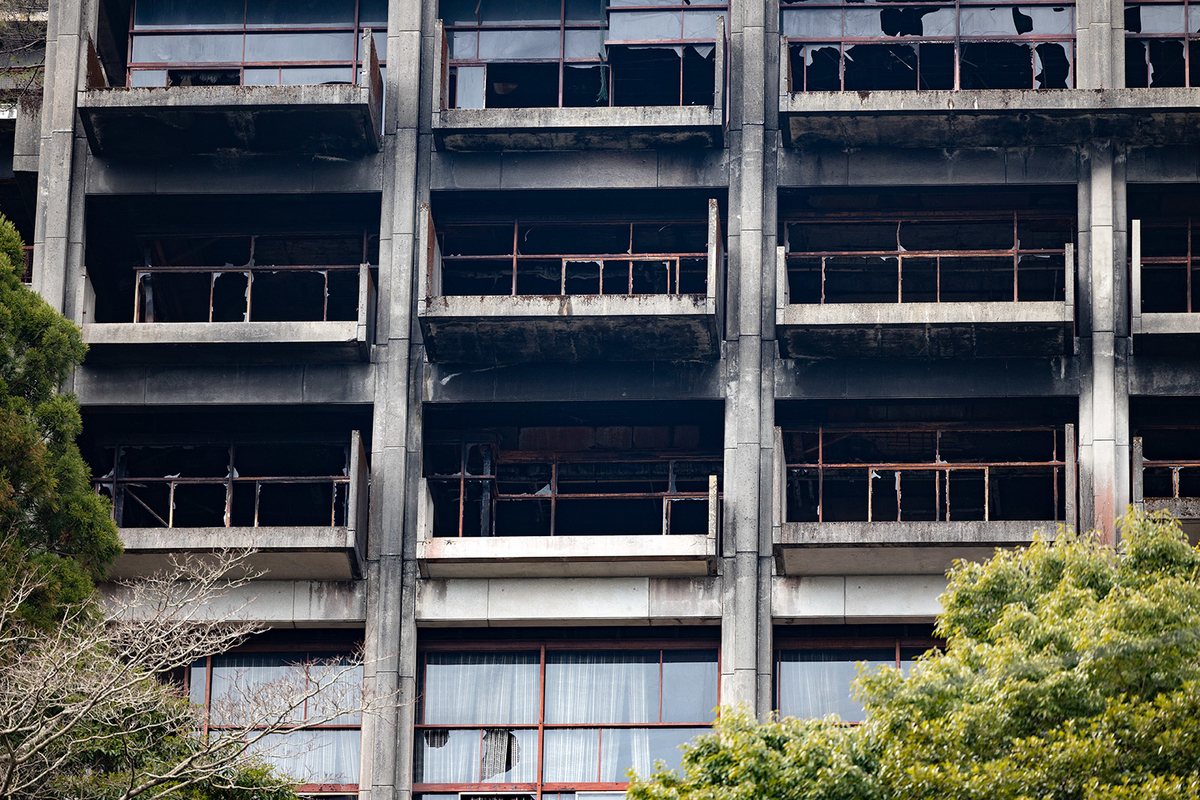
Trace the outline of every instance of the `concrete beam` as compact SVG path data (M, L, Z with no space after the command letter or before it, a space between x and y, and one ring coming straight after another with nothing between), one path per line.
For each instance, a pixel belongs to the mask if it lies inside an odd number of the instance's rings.
M772 618L776 624L850 624L931 622L942 610L938 598L946 590L946 578L939 576L912 576L831 575L823 576L789 577L777 576L772 581Z

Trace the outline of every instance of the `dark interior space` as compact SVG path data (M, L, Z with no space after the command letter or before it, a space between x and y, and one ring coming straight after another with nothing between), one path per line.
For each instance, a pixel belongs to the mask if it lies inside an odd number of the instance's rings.
M174 412L134 415L125 413L87 412L80 447L90 467L98 491L113 500L115 518L120 526L134 528L199 527L346 526L351 480L352 434L356 429L364 437L363 452L369 451L370 410L250 411L239 413Z
M585 193L526 193L501 199L486 193L435 197L432 209L441 255L440 294L449 296L480 295L578 295L703 294L707 292L708 198L691 192Z
M1075 195L1069 190L1037 189L1011 192L907 192L785 193L781 198L781 219L788 255L789 302L813 304L862 303L1062 301L1065 296L1065 245L1074 241Z
M358 316L359 264L378 264L379 197L370 195L312 196L301 197L265 196L223 197L219 203L207 198L91 198L88 209L87 267L96 297L95 322L206 322L355 320Z
M446 537L705 534L707 529L710 476L722 477L720 406L698 403L672 403L668 409L657 403L617 407L590 404L578 406L505 405L482 408L429 408L425 418L424 472L434 504L433 536Z
M1066 403L1047 409L1045 403L980 402L969 404L930 403L860 404L780 403L777 421L782 429L787 487L787 522L899 521L1063 520L1065 512L1065 464L1075 456L1066 452L1065 425L1074 419Z
M1200 186L1167 188L1130 185L1128 192L1128 219L1141 221L1141 312L1146 313L1183 313L1200 311Z

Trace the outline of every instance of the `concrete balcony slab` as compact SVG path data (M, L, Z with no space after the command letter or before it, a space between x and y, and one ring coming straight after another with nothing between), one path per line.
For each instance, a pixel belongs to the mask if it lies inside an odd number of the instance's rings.
M890 521L886 522L785 522L775 531L774 554L778 573L790 576L811 575L940 575L946 573L954 559L982 560L991 556L996 548L1025 546L1032 542L1036 531L1051 539L1055 535L1058 523L1050 521L987 521L931 522Z
M1073 307L1062 302L978 303L872 303L836 305L788 305L778 309L776 325L782 356L794 358L929 357L948 358L1052 356L1071 352L1073 335Z
M222 549L252 549L257 551L248 558L247 569L262 572L267 580L298 580L343 581L362 577L362 544L354 527L313 526L308 527L153 528L123 528L119 530L125 553L113 565L110 577L117 579L133 578L169 569L173 558L196 556Z

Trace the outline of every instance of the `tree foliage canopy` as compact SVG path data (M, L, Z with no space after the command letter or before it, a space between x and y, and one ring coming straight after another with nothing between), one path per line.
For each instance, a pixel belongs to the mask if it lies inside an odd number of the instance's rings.
M1161 517L1128 516L1123 522L1120 552L1060 532L1056 541L1039 540L1026 549L999 552L987 563L958 563L952 571L937 629L947 648L924 655L907 678L891 666L858 676L857 691L869 714L866 723L852 728L833 720L773 721L760 726L746 713L726 712L712 734L699 738L684 756L684 775L662 771L630 787L630 800L880 800L932 798L971 800L1100 800L1200 798L1200 552L1188 544L1176 521Z
M120 551L120 543L107 501L92 490L89 471L74 441L82 429L78 405L73 395L56 391L87 352L78 328L20 282L24 259L21 239L12 223L0 216L0 523L5 541L20 547L7 550L0 572L8 576L32 566L46 577L43 585L21 610L27 617L47 626L63 608L83 601Z

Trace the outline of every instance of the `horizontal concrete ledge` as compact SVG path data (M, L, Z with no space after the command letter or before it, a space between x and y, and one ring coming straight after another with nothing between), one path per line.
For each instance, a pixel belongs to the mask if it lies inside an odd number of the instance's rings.
M224 345L287 343L296 344L340 344L357 343L366 333L356 320L345 321L302 321L135 323L90 323L82 325L84 342L93 348L115 345Z
M437 317L566 317L570 316L597 317L699 315L712 315L716 314L715 299L697 295L584 295L540 296L440 296L419 300L418 316Z
M418 540L416 552L422 575L431 578L640 576L704 576L713 571L717 554L715 539L701 535L508 537L474 538L435 538Z
M1144 313L1133 317L1132 334L1137 335L1169 335L1192 334L1200 333L1200 313L1177 312L1179 313Z
M721 617L721 580L715 577L699 578L634 577L598 578L577 577L560 579L514 578L422 580L417 585L416 618L418 624L426 626L602 625L615 623L637 625L716 623Z
M771 614L777 624L850 624L931 622L942 610L938 597L945 591L947 583L944 576L908 575L847 575L793 577L777 576L772 579Z
M724 125L723 111L705 106L647 107L489 109L445 109L433 114L433 131L436 144L442 149L467 151L502 147L519 150L559 150L645 148L663 145L692 146L718 146L722 141Z
M1120 89L809 92L785 94L780 97L781 126L789 143L800 146L823 143L857 146L884 144L908 146L989 146L1029 144L1079 144L1096 137L1112 137L1119 141L1144 144L1168 144L1200 141L1200 88Z
M777 326L834 325L955 325L967 323L998 324L1066 324L1072 322L1072 309L1061 301L1041 302L985 302L815 304L789 304L778 311Z
M1017 113L1023 111L1054 112L1085 115L1101 111L1120 111L1134 113L1171 110L1194 112L1200 104L1200 88L1172 88L1056 89L906 90L823 92L795 92L781 96L780 112L789 114L887 113L902 114L917 112L955 113L962 114Z
M955 559L982 560L991 556L996 548L1028 545L1038 530L1050 539L1055 536L1058 523L1051 521L987 521L940 522L889 521L885 522L814 522L784 523L776 532L774 547L778 572L787 575L833 575L856 574L881 575L921 574L944 575Z
M366 617L366 583L361 581L259 580L250 584L226 591L197 611L198 618L256 622L274 628L363 628ZM118 585L106 584L101 586L101 595L107 599L124 588Z
M1200 498L1155 498L1149 497L1144 499L1145 510L1149 512L1162 511L1168 512L1177 519L1200 519Z
M247 561L248 570L265 572L263 578L279 580L350 580L362 575L358 554L361 549L354 530L343 526L305 526L294 527L121 528L120 533L125 552L112 567L111 576L120 579L147 575L171 569L173 562L180 557L189 556L203 557L207 553L221 549L253 549L257 551Z
M356 85L320 85L316 86L209 86L94 89L78 93L79 114L93 155L133 159L160 158L186 154L221 153L314 153L335 156L356 156L380 150L379 114L368 87Z

